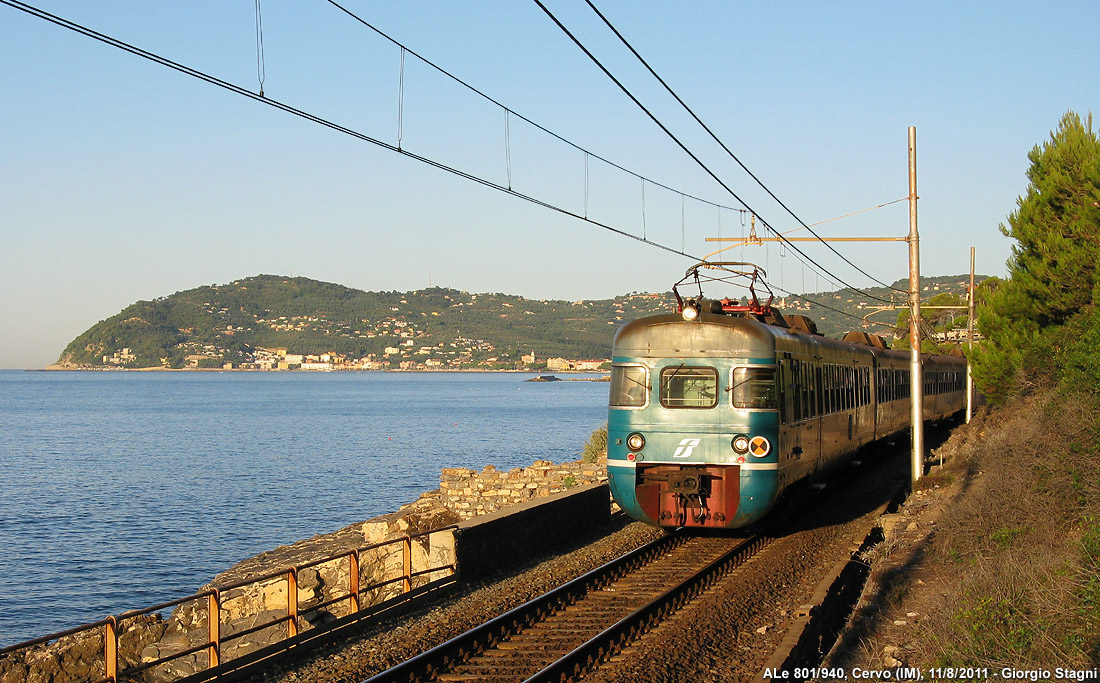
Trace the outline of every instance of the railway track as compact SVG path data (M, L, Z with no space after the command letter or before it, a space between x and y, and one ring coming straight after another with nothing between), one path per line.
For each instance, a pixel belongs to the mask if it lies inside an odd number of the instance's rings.
M732 633L757 631L759 601L772 603L796 576L808 575L809 565L787 557L808 557L820 543L836 543L851 550L848 533L837 535L842 526L859 527L858 539L863 539L866 520L876 520L904 482L904 462L886 458L833 491L806 490L786 507L776 510L755 536L737 537L727 534L671 533L399 665L368 679L368 683L428 681L562 681L578 679L611 660L611 680L623 680L620 654L650 647L645 636L679 612L690 613L696 602L717 589L724 596L733 584L737 597L723 601L723 616L704 617L726 631L719 639L727 647ZM775 538L776 554L746 574L744 585L722 580L770 545ZM765 649L761 661L747 669L759 672L770 650ZM749 646L757 656L763 641ZM686 652L695 646L684 642ZM888 473L896 469L897 479Z
M768 542L767 536L735 537L717 535L699 536L673 533L636 550L437 647L369 679L369 683L425 681L561 681L579 676L642 634L760 550Z

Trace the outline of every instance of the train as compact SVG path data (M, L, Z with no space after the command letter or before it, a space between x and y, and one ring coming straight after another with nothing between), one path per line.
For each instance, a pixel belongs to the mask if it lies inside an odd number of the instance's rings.
M615 334L609 398L607 473L613 499L630 517L656 526L734 529L762 520L788 488L807 479L822 477L870 443L904 432L910 425L910 351L890 350L881 336L860 332L849 333L840 341L819 335L812 320L802 315L787 315L758 298L754 286L761 274L754 269L749 297L719 300L682 296L674 286L677 311L631 321ZM923 355L923 420L932 421L955 417L965 408L966 360L960 355Z

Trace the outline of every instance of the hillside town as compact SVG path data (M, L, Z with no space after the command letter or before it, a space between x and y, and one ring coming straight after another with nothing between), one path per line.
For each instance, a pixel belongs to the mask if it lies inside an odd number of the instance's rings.
M500 294L477 294L437 288L412 292L364 292L308 279L261 275L223 285L196 288L150 301L139 301L75 338L53 367L65 369L173 369L283 371L378 370L430 371L434 370L593 371L609 364L609 347L615 328L626 320L670 309L666 295L636 292L609 300L551 301Z
M609 366L608 350L616 329L628 320L676 310L668 294L634 292L607 300L549 301L502 294L479 294L439 288L406 292L365 292L305 278L260 275L223 285L205 286L150 301L139 301L75 338L53 367L65 369L172 369L282 371L384 370L405 371L470 370L523 371L594 371ZM896 339L905 339L904 303L890 305L889 290L844 290L783 297L771 301L778 309L813 317L821 334L837 338L850 329L882 327ZM966 278L946 275L926 281L922 293L922 315L937 343L958 343L966 326L965 304Z
M533 351L514 361L494 355L475 362L471 354L443 348L443 343L436 346L422 346L413 350L409 344L401 347L387 347L382 355L370 354L361 358L353 358L337 353L311 354L296 354L285 348L256 348L251 355L251 359L239 362L223 361L218 351L211 345L204 352L187 355L185 369L203 369L265 371L395 371L494 370L572 372L596 372L609 369L611 359L569 359L558 357L539 359ZM135 358L130 348L124 348L102 358L104 368L122 369Z

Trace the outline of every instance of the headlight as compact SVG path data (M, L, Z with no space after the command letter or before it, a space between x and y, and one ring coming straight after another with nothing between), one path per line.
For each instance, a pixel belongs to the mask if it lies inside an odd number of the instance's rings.
M628 448L633 451L639 451L643 449L645 444L645 439L640 433L633 433L628 436L626 441Z
M745 435L738 435L733 438L731 445L734 451L739 454L744 454L748 452L749 448L749 438Z
M682 317L685 321L691 322L697 319L700 313L698 305L694 302L687 302L685 305L681 313Z

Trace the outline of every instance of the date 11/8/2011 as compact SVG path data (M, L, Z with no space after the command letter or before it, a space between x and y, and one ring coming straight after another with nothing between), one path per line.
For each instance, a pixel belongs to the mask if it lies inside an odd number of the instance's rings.
M925 679L925 675L919 668L871 669L854 668L850 670L840 667L830 668L826 667L820 668L797 667L792 669L764 669L763 679L773 681L782 680L801 681L814 679L821 680L853 680L886 681L919 681ZM937 676L934 672L930 672L929 678L948 678L946 670L942 670L944 676ZM974 674L970 677L979 677L981 674Z

